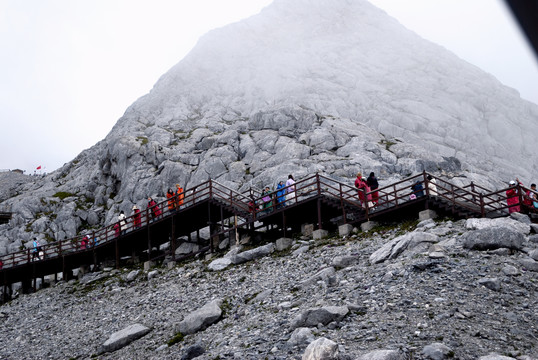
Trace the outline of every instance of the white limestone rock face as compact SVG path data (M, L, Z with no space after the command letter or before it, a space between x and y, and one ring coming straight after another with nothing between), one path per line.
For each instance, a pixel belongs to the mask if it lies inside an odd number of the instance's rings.
M516 91L503 85L490 75L465 62L446 50L419 37L364 0L276 0L258 15L207 33L188 55L159 79L152 90L130 106L105 138L47 177L16 182L0 195L0 209L8 208L15 213L9 227L0 227L0 236L25 241L38 235L59 241L97 226L110 224L121 210L130 215L133 203L145 208L147 196L163 201L166 189L177 182L187 188L212 178L236 190L275 184L290 174L298 178L320 172L351 184L358 170L376 172L382 185L423 170L462 175L455 180L467 184L472 180L491 189L517 174L527 183L537 167L538 144L532 137L538 133L538 106L521 99ZM54 195L63 192L71 195L63 199ZM24 231L29 223L31 232Z

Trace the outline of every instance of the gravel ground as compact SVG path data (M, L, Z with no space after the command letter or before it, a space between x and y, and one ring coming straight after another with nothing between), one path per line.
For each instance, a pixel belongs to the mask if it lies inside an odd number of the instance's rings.
M294 239L292 248L239 265L232 265L221 271L210 271L207 267L211 260L197 259L171 267L163 266L146 271L139 267L93 272L76 281L62 282L29 295L21 295L1 307L0 359L167 359L190 358L186 351L195 344L205 352L195 359L301 359L309 341L291 343L294 319L308 309L345 305L350 310L344 318L308 327L314 338L324 337L338 344L336 359L354 359L373 350L390 349L399 351L401 359L431 359L423 350L426 345L441 343L451 350L441 358L474 359L494 353L521 359L536 359L538 351L537 273L527 270L521 260L534 261L528 256L536 248L535 235L527 234L521 251L503 248L493 251L476 251L465 249L460 240L469 230L464 221L428 221L419 224L379 227L368 233L360 233L344 238L337 236L315 241L305 237ZM216 323L169 346L183 318L214 299L221 299L223 315ZM409 246L395 258L372 264L369 257L389 241L409 236L410 232L434 234L439 239L426 248ZM147 335L112 353L99 354L100 347L113 333L136 323L152 328Z

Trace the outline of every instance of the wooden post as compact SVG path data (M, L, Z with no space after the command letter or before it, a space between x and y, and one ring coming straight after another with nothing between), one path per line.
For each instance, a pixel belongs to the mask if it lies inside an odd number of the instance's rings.
M320 230L322 229L322 225L321 208L321 199L319 198L318 197L317 201L318 225L318 229Z
M283 212L282 210L282 215L283 231L283 236L286 237L287 226L286 222L286 218L285 211L286 213L285 209Z
M148 261L151 261L151 240L150 227L148 223L147 228L147 235L148 253Z
M339 187L340 203L342 210L342 214L344 222L345 225L347 222L347 217L344 204L343 193L342 185L343 184L339 183Z
M175 233L175 215L172 215L171 219L172 223L171 236L171 242L172 256L172 260L175 261L176 242Z
M484 219L485 216L485 206L483 196L481 192L479 195L480 199L480 203L481 215Z

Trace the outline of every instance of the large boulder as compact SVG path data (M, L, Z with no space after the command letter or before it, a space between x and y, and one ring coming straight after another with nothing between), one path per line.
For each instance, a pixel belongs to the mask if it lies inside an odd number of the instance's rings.
M501 227L508 228L518 231L524 235L528 235L531 230L531 225L527 224L508 217L498 218L493 219L485 218L474 218L466 220L465 227L470 230L479 230L487 228L497 227Z
M185 335L192 334L204 329L219 320L222 315L222 311L221 307L223 300L221 299L217 299L208 303L201 308L193 312L188 315L180 322L175 329Z
M513 228L503 227L489 227L468 232L462 235L461 239L464 247L468 249L484 251L485 250L493 250L501 248L507 248L515 250L522 250L525 239L523 234Z
M373 253L372 254L369 259L370 263L374 264L382 262L389 259L393 259L397 257L405 251L414 254L427 251L431 244L438 242L439 238L437 235L418 231L405 234L394 239L384 245Z
M274 252L276 246L272 243L263 246L242 252L237 254L230 257L231 262L234 264L239 264L243 263L269 255Z

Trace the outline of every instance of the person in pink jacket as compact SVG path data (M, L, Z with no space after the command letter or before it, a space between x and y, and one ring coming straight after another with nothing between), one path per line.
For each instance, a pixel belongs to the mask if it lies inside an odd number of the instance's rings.
M368 201L371 201L371 194L368 194L365 198L364 188L367 194L371 191L367 183L365 178L362 177L362 173L360 171L357 175L355 182L355 186L358 190L358 195L360 202L363 207L366 207Z

